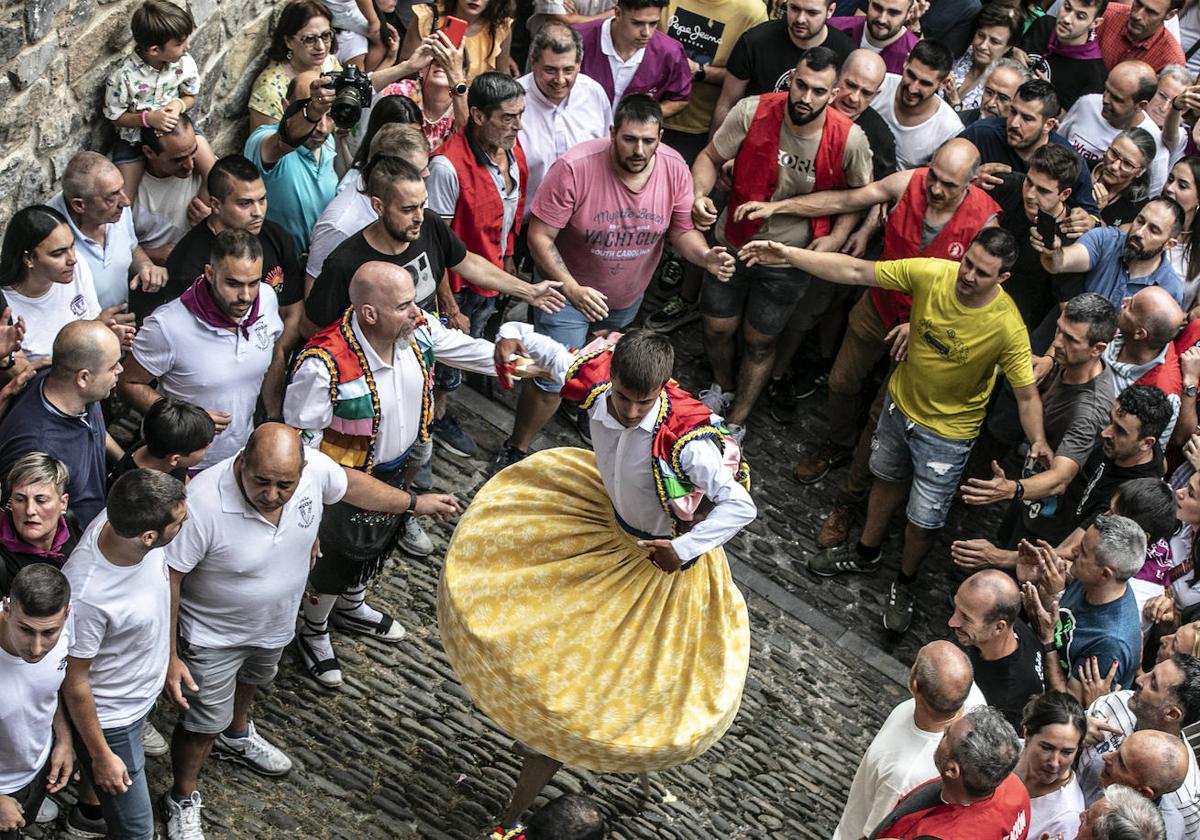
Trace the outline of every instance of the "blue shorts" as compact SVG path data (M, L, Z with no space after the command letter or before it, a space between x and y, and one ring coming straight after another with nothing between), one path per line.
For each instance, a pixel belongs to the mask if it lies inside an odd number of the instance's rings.
M641 307L643 297L641 294L631 305L620 309L610 309L607 316L601 321L591 322L569 303L556 313L547 313L541 310L534 310L534 328L537 333L548 336L566 347L578 349L586 345L589 333L604 330L624 330L633 321ZM548 392L557 393L557 387L544 383L540 380L533 379L536 386Z
M870 470L880 480L897 483L912 481L906 512L909 523L921 528L935 531L944 525L955 493L975 440L956 440L945 438L909 419L894 403L889 393L885 399L879 421L871 442Z
M143 717L128 725L103 730L103 736L110 750L124 762L131 783L124 793L114 796L95 789L107 825L109 840L149 840L156 835L152 804L145 773L145 758L142 742ZM91 782L91 758L77 732L74 739L76 755L80 758L83 771Z
M117 165L127 164L144 160L144 155L140 144L135 144L125 140L119 136L115 139L111 155L112 162Z

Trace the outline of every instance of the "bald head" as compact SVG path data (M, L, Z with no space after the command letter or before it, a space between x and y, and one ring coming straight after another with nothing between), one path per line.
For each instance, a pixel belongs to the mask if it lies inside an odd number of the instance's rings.
M911 671L910 686L919 702L924 702L936 715L949 716L956 714L963 706L973 681L973 671L969 660L964 652L950 641L934 641L919 649Z
M378 351L381 345L409 339L423 315L417 304L413 280L408 271L395 264L373 261L361 265L352 278L349 289L349 296L359 324L367 333L369 339Z
M53 344L52 354L52 373L57 377L70 379L83 370L97 372L112 364L112 358L120 356L120 344L114 333L103 323L93 320L80 320L70 322L59 331Z
M987 613L982 619L988 622L1003 620L1013 623L1019 613L1021 605L1021 595L1016 583L1008 574L996 569L979 571L967 578L960 586L959 592L969 592L980 599L980 603L988 606Z
M1128 771L1153 792L1153 799L1178 790L1185 780L1188 770L1187 744L1177 736L1155 730L1141 730L1133 733L1124 740L1119 749Z
M1175 338L1184 319L1184 312L1169 292L1156 285L1139 290L1133 297L1129 305L1138 327L1145 331L1145 340L1148 345L1160 348Z
M882 84L886 73L886 64L879 54L870 49L860 48L851 52L843 63L840 76L853 73L873 82L873 87L877 87Z
M353 275L349 288L349 295L353 308L361 313L361 307L368 304L377 306L394 301L399 296L410 296L413 292L413 281L408 271L399 265L377 261L371 261L361 265Z
M837 92L830 105L850 119L856 119L871 103L882 85L886 72L886 67L881 57L876 53L868 49L859 49L850 53L842 65L837 82Z
M256 468L270 464L289 474L299 474L305 459L299 433L294 429L282 423L269 422L260 426L250 435L244 448L244 457L247 465Z
M936 165L938 169L953 177L956 183L963 180L970 181L974 176L981 159L979 151L971 141L963 138L954 138L945 142L935 153L930 165Z
M1101 115L1112 127L1123 130L1139 125L1144 116L1143 110L1157 91L1157 77L1151 65L1141 61L1125 61L1115 66L1111 71L1105 85L1102 102Z

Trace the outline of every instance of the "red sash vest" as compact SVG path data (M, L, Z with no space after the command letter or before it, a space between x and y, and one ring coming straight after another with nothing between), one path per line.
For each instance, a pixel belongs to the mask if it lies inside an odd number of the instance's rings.
M450 228L464 243L469 252L479 255L503 269L502 252L512 254L517 230L523 216L528 180L528 170L525 155L518 141L513 150L520 179L520 193L514 222L502 249L500 240L503 227L504 206L487 165L479 159L465 131L457 131L433 154L445 156L453 163L459 182L459 194ZM475 287L451 270L448 276L452 291L459 292L465 285L481 296L488 297L498 295L497 291Z
M762 226L762 220L733 221L733 211L745 201L770 201L778 186L779 174L779 139L787 106L788 92L761 95L746 136L735 160L733 183L724 230L725 238L732 247L739 248L752 238ZM846 189L846 182L842 162L849 133L853 125L849 118L832 108L826 107L825 120L814 162L814 192ZM813 239L827 234L833 224L828 216L810 220Z
M905 192L890 214L886 225L882 259L887 260L920 257L927 257L961 261L967 247L989 219L1001 209L984 190L971 185L958 209L926 249L920 249L927 199L925 189L928 167L916 168ZM869 294L885 327L889 329L897 323L908 321L911 302L910 296L898 291L872 288Z

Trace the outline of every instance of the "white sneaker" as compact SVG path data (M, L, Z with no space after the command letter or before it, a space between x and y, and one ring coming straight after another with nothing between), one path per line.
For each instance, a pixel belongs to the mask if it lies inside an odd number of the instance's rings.
M734 400L735 392L725 392L718 384L714 383L707 389L701 390L697 396L700 402L710 409L714 414L723 416Z
M288 756L257 733L252 720L248 725L248 735L243 738L232 738L223 733L218 736L213 745L212 753L217 759L234 761L243 764L258 773L269 776L280 776L286 774L292 767L292 762Z
M169 791L164 796L164 804L163 809L167 819L167 834L168 840L204 840L201 822L202 799L198 792L193 792L189 798L181 803L176 801Z
M735 440L739 447L743 446L744 441L746 434L746 426L730 423L725 424L731 436Z
M142 743L144 754L148 756L156 757L166 755L169 751L169 747L168 743L162 734L152 725L148 722L144 722L142 729Z
M434 545L419 523L416 517L410 515L404 525L399 544L402 550L409 554L420 557L428 556L434 552Z
M37 824L45 824L54 822L60 816L60 810L58 805L48 796L43 799L35 820Z

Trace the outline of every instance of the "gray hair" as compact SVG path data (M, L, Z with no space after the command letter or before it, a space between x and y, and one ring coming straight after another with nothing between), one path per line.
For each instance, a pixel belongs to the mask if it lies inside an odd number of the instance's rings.
M540 58L544 50L549 50L558 55L563 55L574 49L577 64L582 64L584 53L584 49L581 36L575 28L557 21L549 21L541 26L533 37L529 52L530 58Z
M63 462L43 452L34 451L27 454L16 461L10 469L6 478L7 489L10 495L16 487L41 484L52 484L60 495L65 493L69 479L69 469Z
M468 108L477 108L487 117L491 117L494 112L500 108L503 103L524 96L525 90L514 78L504 73L489 71L478 75L468 88Z
M1024 63L1008 57L999 59L992 64L984 80L985 83L996 70L1002 68L1006 68L1017 72L1021 79L1021 84L1029 80L1032 76L1031 71Z
M80 151L73 156L66 166L62 178L62 188L63 196L66 201L76 198L88 198L96 194L95 179L100 172L115 168L114 164L105 156L93 151Z
M1146 551L1146 537L1142 527L1128 517L1114 515L1100 515L1094 523L1100 534L1100 540L1095 549L1097 562L1113 571L1116 581L1126 581L1139 571L1144 564Z
M1093 837L1097 840L1165 840L1167 831L1159 807L1136 791L1124 785L1114 784L1104 788L1104 797L1108 803L1108 810L1091 823Z
M1166 78L1170 77L1174 78L1186 86L1192 85L1192 78L1186 66L1178 64L1168 64L1160 70L1157 77L1159 82Z
M950 755L960 767L962 784L966 793L974 797L983 797L991 794L1012 771L1016 765L1021 751L1020 743L1013 727L997 709L988 706L973 709L964 716L970 728L951 744Z

